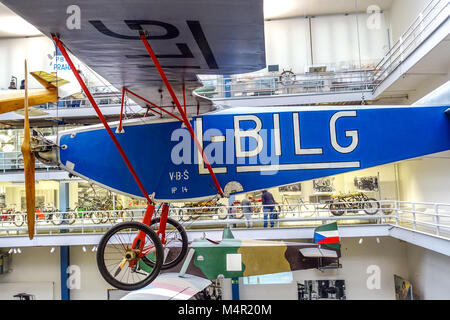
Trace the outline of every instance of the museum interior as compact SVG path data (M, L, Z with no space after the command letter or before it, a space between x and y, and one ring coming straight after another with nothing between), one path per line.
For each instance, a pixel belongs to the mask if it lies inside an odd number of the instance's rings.
M195 1L128 1L137 5L122 8L117 2L104 11L86 1L0 0L0 300L117 300L122 299L277 300L450 300L450 6L448 0L293 0L209 1L201 11ZM136 9L139 5L155 7L166 23ZM173 155L186 157L186 141L195 163L177 162ZM109 268L107 254L118 256ZM112 252L120 242L125 252ZM270 161L258 156L267 151ZM225 152L227 161L217 160Z

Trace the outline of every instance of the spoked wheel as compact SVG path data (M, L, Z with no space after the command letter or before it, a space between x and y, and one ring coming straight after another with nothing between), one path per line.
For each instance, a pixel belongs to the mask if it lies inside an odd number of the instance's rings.
M315 205L311 204L305 203L303 205L302 216L306 218L311 217L316 213L316 210ZM303 214L304 211L304 216Z
M344 203L334 202L336 203L330 203L329 208L331 213L335 216L342 216L346 211L346 207Z
M181 224L172 218L168 218L166 225L165 238L162 244L164 249L164 254L165 258L161 268L162 270L169 269L175 266L183 260L187 252L188 248L188 239L187 234L185 230ZM151 220L150 227L156 234L158 230L160 225L160 217ZM154 255L150 255L142 258L142 261L149 267L153 268L154 264ZM145 270L146 268L141 263L141 268ZM161 240L161 236L159 233L158 235Z
M73 212L69 212L64 214L64 218L67 224L74 224L77 218L77 213Z
M134 216L133 211L129 210L125 210L121 212L121 216L124 222L133 221Z
M242 211L242 208L239 206L235 206L234 211L235 211L233 215L235 216L233 217L237 219L241 219L245 216L244 215Z
M363 204L363 208L365 213L369 215L374 215L379 211L380 207L380 203L375 199L369 198Z
M182 221L183 210L181 208L175 207L171 207L169 212L169 216L173 217L171 218L177 221Z
M108 218L109 217L104 214L106 213L100 212L92 212L91 215L91 220L92 220L94 224L99 224L107 222Z
M18 227L22 226L24 223L25 219L24 215L20 214L16 214L13 219L15 225Z
M61 225L63 221L63 214L58 212L54 212L56 213L51 214L50 218L52 223L55 225Z
M279 218L284 218L286 215L286 210L281 206L277 206L278 219Z
M102 238L98 246L97 257L97 264L100 272L105 280L113 286L119 289L128 291L140 289L153 281L158 275L161 269L163 263L164 255L162 244L155 232L149 227L139 222L125 222L116 225L109 230ZM142 258L151 255L153 263L152 268L145 270L140 268ZM140 233L145 239L143 247L140 240L135 241Z
M101 220L100 222L104 224L105 222L106 224L112 215L112 213L108 211L106 212L101 212Z
M182 209L180 209L180 213L181 217L180 216L181 221L187 222L187 221L191 220L191 214L192 210Z
M225 220L226 218L227 220L228 214L227 208L223 206L224 207L221 207L217 208L217 212L219 219Z

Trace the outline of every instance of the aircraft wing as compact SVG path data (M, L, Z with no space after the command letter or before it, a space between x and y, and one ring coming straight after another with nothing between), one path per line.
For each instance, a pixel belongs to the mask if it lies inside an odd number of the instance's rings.
M56 1L40 0L0 0L5 5L50 37L52 33L58 34L68 49L79 59L119 89L126 87L150 99L157 97L156 103L161 97L157 90L161 87L160 78L139 37L139 29L147 30L149 34L148 39L172 84L193 81L198 88L196 74L234 74L256 71L265 67L263 0L126 0L60 0ZM191 82L191 89L195 88Z
M210 285L212 281L196 276L187 274L181 278L178 273L165 273L159 275L151 284L141 289L131 292L124 296L121 300L187 300Z

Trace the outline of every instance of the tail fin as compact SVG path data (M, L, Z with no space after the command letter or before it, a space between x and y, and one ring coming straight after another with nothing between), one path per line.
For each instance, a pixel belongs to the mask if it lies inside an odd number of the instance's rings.
M47 89L55 88L60 87L68 83L70 82L61 78L57 77L55 73L50 74L46 72L42 71L37 71L35 72L31 72L30 74L43 86Z
M314 242L317 244L323 244L329 247L330 248L336 249L340 249L340 239L339 235L337 222L333 222L333 223L328 224L317 227L314 231Z

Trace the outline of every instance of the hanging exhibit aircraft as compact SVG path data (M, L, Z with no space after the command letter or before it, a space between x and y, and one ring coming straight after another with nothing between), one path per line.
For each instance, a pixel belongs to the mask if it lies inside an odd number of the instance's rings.
M36 136L31 140L30 151L45 162L54 162L70 173L119 193L147 199L148 205L142 223L130 222L114 226L101 241L106 242L118 235L126 235L128 239L121 248L123 257L107 280L112 284L125 268L134 273L129 286L135 289L146 285L155 279L161 269L167 269L179 263L185 257L185 252L169 260L164 254L166 225L182 234L177 223L168 217L168 205L164 205L158 218L153 219L155 201L190 201L253 191L371 167L450 149L450 126L448 105L428 106L374 106L223 108L214 105L208 100L186 95L186 91L198 86L196 74L226 75L256 71L265 67L263 1L259 0L158 1L154 0L106 1L68 0L50 1L0 0L54 41L103 124L60 132L53 139ZM123 120L122 113L118 122L108 123L76 68L68 50L116 87L122 89L122 107L125 94L138 99L154 116ZM150 273L143 272L139 267L140 260L153 267ZM33 237L32 220L34 216L29 213L29 236ZM163 95L161 106L149 101ZM104 257L99 249L97 256L99 267ZM187 240L181 237L180 242L187 247ZM177 98L183 94L183 104ZM154 259L147 259L152 252Z
M340 268L339 259L341 255L341 247L337 223L336 222L320 226L314 229L314 243L304 243L284 241L276 241L236 239L229 228L224 229L222 240L217 242L204 237L194 240L189 246L190 250L182 266L178 265L166 271L160 275L148 286L130 293L123 297L124 300L153 300L164 299L187 300L211 284L211 280L223 278L235 278L298 271L298 270L336 268ZM151 272L151 267L140 261L140 269L147 272ZM112 262L113 251L109 251L108 256ZM174 246L170 250L178 251L182 248ZM120 254L116 253L117 259L120 259ZM168 255L175 254L169 251Z

